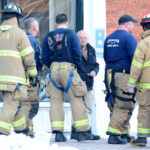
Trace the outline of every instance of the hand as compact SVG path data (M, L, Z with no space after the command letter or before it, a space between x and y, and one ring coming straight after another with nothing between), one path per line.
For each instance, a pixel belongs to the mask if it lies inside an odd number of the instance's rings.
M30 84L35 87L37 86L37 82L38 82L36 77L30 77L29 76Z
M95 77L96 76L96 72L95 71L91 71L89 74L90 77Z
M134 93L134 87L128 87L128 92L130 93Z

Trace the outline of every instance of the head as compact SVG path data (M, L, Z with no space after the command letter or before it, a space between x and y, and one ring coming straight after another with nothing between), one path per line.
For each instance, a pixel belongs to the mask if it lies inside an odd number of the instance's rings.
M60 27L61 28L62 27L67 28L68 26L68 19L66 15L64 14L58 14L56 17L55 21L58 29Z
M146 13L145 15L144 13L143 19L142 17L141 23L140 23L143 28L144 31L149 30L150 30L150 13Z
M124 29L125 30L130 33L132 33L134 27L134 23L137 23L138 21L130 16L128 15L124 15L120 17L118 21L119 27L120 28Z
M81 45L82 46L86 46L89 40L88 33L84 30L80 30L77 34L79 38Z
M2 21L10 19L12 19L16 21L18 21L19 24L19 18L22 17L23 17L22 10L20 6L14 3L8 3L4 8L2 11Z
M38 34L39 30L39 25L38 21L34 18L27 18L29 19L25 20L25 30L33 35L34 37Z

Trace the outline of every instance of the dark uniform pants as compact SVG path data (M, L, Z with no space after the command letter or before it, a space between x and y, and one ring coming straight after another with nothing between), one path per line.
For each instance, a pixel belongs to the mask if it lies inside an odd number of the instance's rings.
M74 73L72 82L67 94L69 98L71 105L73 118L75 127L77 131L85 131L89 130L90 127L89 126L88 118L85 106L83 100L82 96L84 96L85 95L87 91L86 84L82 81L77 72L73 64L64 62L62 63L58 63L54 62L56 63L52 63L51 68L51 76L56 85L63 88L64 89L66 88L70 75L70 71L71 69L74 70ZM52 131L63 131L64 129L64 110L63 106L64 98L63 100L64 94L64 92L58 89L50 82L49 82L46 88L46 95L50 97L51 105L50 113L51 125Z
M119 98L115 96L114 101L114 107L112 111L112 113L109 124L107 131L108 136L109 135L113 135L111 134L117 135L128 134L129 132L130 126L129 122L132 115L133 110L135 106L133 101L128 101L122 100ZM114 76L114 83L115 95L122 97L126 99L131 99L132 97L131 95L125 94L128 93L128 88L127 83L128 85L128 79L129 75L125 73L118 73L116 72ZM107 73L107 75L110 79L111 74L111 70L108 70Z

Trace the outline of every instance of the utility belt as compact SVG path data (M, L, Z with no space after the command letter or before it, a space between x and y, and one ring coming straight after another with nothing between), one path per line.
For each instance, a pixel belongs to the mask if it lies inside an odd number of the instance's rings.
M53 80L51 76L51 72L49 75L49 78L51 82L54 86L56 88L59 90L67 93L71 85L74 74L74 70L76 70L75 66L73 64L67 63L67 64L53 65L52 65L50 69L51 71L55 69L59 70L62 69L69 69L70 70L70 74L67 85L65 89L56 85L56 84Z
M122 91L124 95L132 96L132 98L128 98L121 96L120 96L116 94L115 79L115 74L118 73L129 74L129 72L124 69L109 69L105 71L105 79L104 81L106 89L105 92L106 96L105 101L109 102L107 101L109 101L112 107L114 107L114 100L116 96L119 100L126 102L128 102L133 101L131 102L135 103L135 100L134 100L136 92L135 93L131 93L123 91ZM109 77L109 81L108 79Z

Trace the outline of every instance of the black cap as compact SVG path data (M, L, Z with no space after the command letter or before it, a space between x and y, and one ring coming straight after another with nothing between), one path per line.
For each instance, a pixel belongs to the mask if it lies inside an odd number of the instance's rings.
M118 23L119 25L124 23L132 21L132 22L137 23L139 21L135 19L128 15L124 15L120 17L118 21Z

